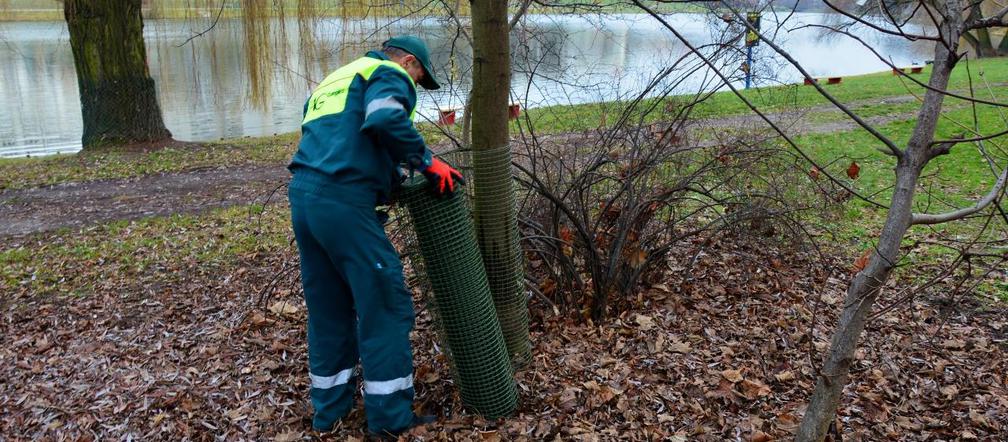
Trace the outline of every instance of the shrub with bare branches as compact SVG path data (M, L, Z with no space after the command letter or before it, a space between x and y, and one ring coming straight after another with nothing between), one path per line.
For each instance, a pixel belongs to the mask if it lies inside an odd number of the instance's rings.
M802 223L810 219L802 213L820 209L829 201L801 170L801 162L764 135L744 130L726 134L690 118L691 110L707 96L701 93L692 96L661 99L637 99L625 105L613 126L600 130L549 136L529 136L516 161L517 179L526 192L520 220L524 233L525 250L540 279L535 281L543 295L559 304L580 309L584 317L601 320L614 303L636 292L663 268L670 251L699 236L693 255L712 237L723 234L725 229L767 238L786 234L791 238L804 238Z

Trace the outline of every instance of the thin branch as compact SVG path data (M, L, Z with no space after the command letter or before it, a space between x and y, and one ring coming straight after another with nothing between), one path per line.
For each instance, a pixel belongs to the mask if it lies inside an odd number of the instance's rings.
M978 19L967 22L964 26L964 30L971 30L984 28L1008 26L1008 21L1005 21L1006 15L1008 15L1008 7L1005 7L1000 10L995 12L992 16L984 18L985 17L979 17Z
M465 38L472 48L473 42L472 37L466 32L465 27L457 16L456 11L453 11L446 2L442 0L441 2L448 14L455 22L461 35Z
M972 138L954 138L946 140L936 140L931 143L931 145L946 145L950 147L955 144L967 142L976 142L988 140L999 137L1004 135L1008 135L1008 129L987 135L982 135Z
M221 5L218 11L214 20L208 28L203 31L191 36L183 42L175 47L181 47L187 44L194 39L202 36L214 29L221 17L222 13L228 1L222 0Z
M509 24L509 29L514 29L517 24L521 18L525 15L529 7L533 0L525 0L519 9L512 18Z
M893 31L871 23L840 8L835 5L828 0L822 0L826 5L838 13L873 29L886 34L903 37L913 41L920 39L926 40L939 41L941 38L926 35L910 34L904 33L901 28L899 31Z
M911 225L932 224L936 224L961 219L980 211L999 198L1004 190L1006 182L1008 182L1008 167L1006 167L997 180L989 193L978 201L973 206L941 214L912 214Z

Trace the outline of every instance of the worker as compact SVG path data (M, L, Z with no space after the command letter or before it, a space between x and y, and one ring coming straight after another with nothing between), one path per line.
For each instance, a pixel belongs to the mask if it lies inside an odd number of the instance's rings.
M399 255L387 238L376 207L386 203L407 172L418 171L434 184L434 191L448 195L464 182L459 172L433 156L412 122L417 102L416 84L428 89L439 89L426 44L415 36L400 36L387 40L380 51L373 51L333 72L315 89L305 104L300 145L288 167L293 175L289 187L292 224L300 255L301 278L308 312L307 331L311 400L314 408L313 427L319 431L329 431L353 409L358 359L362 367L364 405L370 434L397 435L413 427L435 421L433 416L417 416L413 410L413 369L409 335L415 321L411 294L404 282Z

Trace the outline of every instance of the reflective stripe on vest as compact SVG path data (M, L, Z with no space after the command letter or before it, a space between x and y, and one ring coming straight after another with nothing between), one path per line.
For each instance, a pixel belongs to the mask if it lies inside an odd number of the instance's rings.
M386 60L381 60L368 57L362 57L338 69L325 78L321 84L315 89L309 99L307 111L302 122L304 124L323 116L341 113L345 108L349 89L355 77L359 75L367 82L375 70L381 66L385 66L397 70L407 78L415 92L415 85L408 72L397 63ZM415 114L415 106L410 112L411 121Z

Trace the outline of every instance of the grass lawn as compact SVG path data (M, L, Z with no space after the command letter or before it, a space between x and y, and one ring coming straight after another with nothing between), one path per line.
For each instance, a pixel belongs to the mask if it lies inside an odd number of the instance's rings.
M528 116L535 124L537 130L544 133L594 129L598 127L605 113L607 122L612 123L622 109L623 103L613 102L570 106L551 106L527 110ZM920 97L926 89L909 80L888 72L846 77L839 85L822 85L822 87L841 103L849 104L861 101L916 94ZM763 111L770 112L790 110L830 104L827 100L812 87L803 85L786 85L742 91L742 95ZM976 95L990 98L986 83L996 92L1003 91L1008 81L1008 59L1002 58L971 60L969 70L974 76L974 87ZM699 118L720 117L748 113L750 109L733 93L727 90L716 93L695 107L692 116ZM914 108L913 104L907 103L897 104L879 103L858 106L858 112L865 116L882 115L898 109ZM950 89L967 96L970 84L965 63L961 63L951 76ZM919 74L912 77L926 83L931 69L929 65ZM685 97L674 97L667 100L682 101ZM651 121L660 117L657 113L650 117Z
M214 167L247 164L280 164L286 162L296 149L298 134L293 133L276 136L238 139L194 145L196 147L173 147L146 152L123 151L113 148L82 152L74 155L60 155L32 158L0 159L0 190L42 186L65 182L133 177L157 173L174 172L206 167Z
M948 154L932 160L922 173L921 185L925 190L915 196L915 212L941 213L970 205L989 191L999 173L1008 162L1008 137L1003 136L984 142L985 148L999 170L993 171L977 146L969 143L958 145ZM795 140L822 163L833 163L825 170L844 180L848 180L845 172L852 160L860 164L860 176L852 182L853 187L883 204L888 204L894 177L895 159L879 151L883 144L865 131L853 131L799 136ZM858 199L853 199L847 204L845 220L839 226L842 238L871 240L881 226L886 212ZM944 139L962 133L972 125L972 109L966 105L945 113L939 122L938 137ZM998 111L989 106L978 106L977 115L981 132L987 134L1004 130L1008 123ZM916 120L901 120L879 127L880 131L888 136L898 145L906 145ZM956 222L938 226L914 226L915 234L927 235L936 232L960 236L973 232L970 222ZM988 239L1002 239L1008 237L1003 225L1000 230L989 233Z
M90 294L95 288L93 284L105 281L111 274L122 280L142 280L158 274L162 279L167 275L185 276L163 266L183 266L196 264L207 270L232 264L235 259L263 252L274 252L289 247L289 213L284 206L273 204L265 208L256 204L217 209L198 215L175 215L130 221L115 221L84 228L81 232L72 232L67 229L38 235L38 241L28 238L9 240L0 249L0 286L10 290L25 289L31 292L81 296Z

